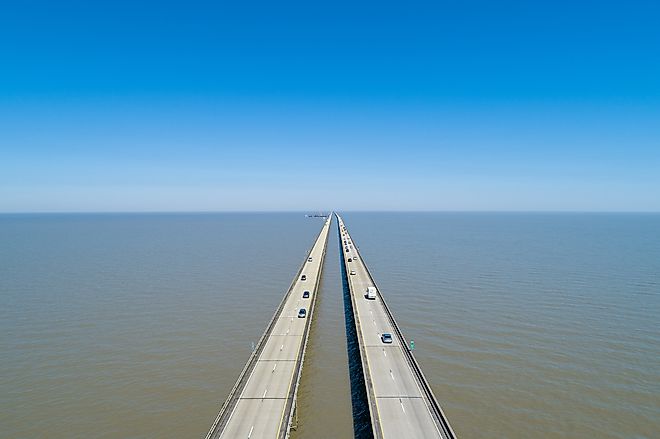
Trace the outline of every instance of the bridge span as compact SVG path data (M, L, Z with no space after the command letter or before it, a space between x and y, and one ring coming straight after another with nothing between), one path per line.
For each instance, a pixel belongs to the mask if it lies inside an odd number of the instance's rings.
M291 429L296 408L296 396L303 365L305 350L314 310L326 249L331 216L328 216L318 236L261 338L207 434L206 439L231 438L287 438ZM300 314L305 310L305 315Z
M343 260L350 293L368 401L373 435L375 439L431 438L454 439L455 435L433 392L383 297L347 229L342 219L337 215L339 235L341 239ZM368 288L372 286L371 297L368 293Z

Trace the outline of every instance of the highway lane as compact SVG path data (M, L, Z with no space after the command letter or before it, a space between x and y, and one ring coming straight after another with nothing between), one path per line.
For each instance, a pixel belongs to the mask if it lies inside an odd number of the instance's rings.
M439 406L423 376L415 372L415 368L411 361L412 356L408 350L407 343L395 326L379 291L375 300L366 299L367 288L375 285L358 249L346 228L341 218L337 216L348 283L350 288L363 369L371 413L372 427L375 438L454 438L455 435L444 418L444 414L438 415ZM380 337L384 333L392 334L392 343L385 344Z
M226 401L222 407L206 438L288 438L295 407L296 393L304 359L304 352L313 315L313 310L321 274L331 219L330 216L325 222L315 242L272 319ZM301 319L298 314L301 308L307 309L307 316ZM304 291L309 291L309 298L303 298ZM303 274L307 279L302 280Z

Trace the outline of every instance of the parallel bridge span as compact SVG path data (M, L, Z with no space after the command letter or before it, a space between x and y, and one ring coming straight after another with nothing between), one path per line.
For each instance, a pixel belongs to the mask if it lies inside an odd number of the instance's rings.
M323 266L331 217L330 215L325 222L318 236L263 334L206 436L206 439L233 438L288 438L296 407L296 396L304 360L305 350L314 312L314 308ZM299 317L299 312L303 307L306 311L306 317ZM309 292L309 298L302 297L305 291Z
M375 439L431 438L454 439L455 435L433 392L392 314L347 229L342 219L337 214L338 228L342 245L343 260L349 287L369 407L373 435ZM367 287L375 287L377 292L374 299L367 298ZM392 335L391 343L384 343L382 336L384 333Z

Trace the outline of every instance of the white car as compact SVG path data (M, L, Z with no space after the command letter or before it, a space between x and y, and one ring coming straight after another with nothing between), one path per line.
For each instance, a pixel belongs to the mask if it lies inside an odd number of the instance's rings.
M350 275L356 275L356 271L355 270L351 270Z

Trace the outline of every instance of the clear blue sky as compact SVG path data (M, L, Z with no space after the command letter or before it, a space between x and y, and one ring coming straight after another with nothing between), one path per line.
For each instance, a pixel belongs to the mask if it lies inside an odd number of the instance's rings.
M0 212L47 211L312 210L539 210L660 211L660 1L563 1L309 2L224 2L52 1L8 0L0 4Z

